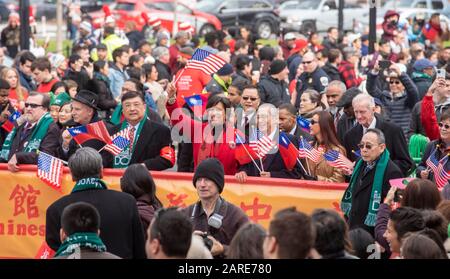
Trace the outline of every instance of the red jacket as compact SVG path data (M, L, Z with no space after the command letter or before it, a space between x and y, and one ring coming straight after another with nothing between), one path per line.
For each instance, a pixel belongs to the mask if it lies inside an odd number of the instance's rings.
M190 132L189 138L190 138L193 144L194 169L203 160L210 157L216 158L223 163L224 169L226 175L234 175L237 170L237 161L235 157L235 149L230 147L229 141L234 141L234 127L231 126L227 127L225 132L217 141L222 140L218 143L208 143L213 141L212 134L208 132L210 125L206 122L194 121L191 117L185 114L178 115L172 115L176 108L180 108L176 102L172 105L167 104L167 107L171 120L173 126L180 128L182 134L187 137L186 132ZM183 131L181 127L189 127L191 131ZM227 134L229 138L227 140Z
M202 71L197 69L190 68L185 70L180 70L180 73L177 75L176 79L178 79L176 85L177 91L177 101L179 106L183 106L185 102L184 98L194 95L202 94L203 88L208 84L212 77L208 75ZM179 79L178 78L178 75L181 75Z
M432 43L435 43L436 41L442 34L443 33L439 24L433 24L430 22L426 24L425 25L422 29L422 33L424 37Z
M354 65L349 62L345 60L343 60L340 64L338 68L338 70L347 87L347 88L358 87L362 81L362 78L356 76Z
M50 92L52 87L55 83L59 81L58 79L54 78L53 78L48 82L43 82L37 87L36 91L40 93L46 93Z
M433 96L429 96L425 95L422 101L421 112L421 121L427 137L432 141L438 139L440 139L440 132L437 119L434 108Z
M169 62L169 66L171 70L172 73L176 73L178 65L177 61L179 53L178 45L174 44L169 47L169 53L170 57Z

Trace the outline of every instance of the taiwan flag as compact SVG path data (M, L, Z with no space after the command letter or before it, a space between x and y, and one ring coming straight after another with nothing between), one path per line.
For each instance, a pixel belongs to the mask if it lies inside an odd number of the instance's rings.
M295 166L297 163L297 157L298 151L294 145L289 139L287 135L283 132L280 132L279 139L279 151L282 158L286 167L288 170L292 170Z
M83 126L79 126L72 128L67 129L71 135L76 142L81 145L86 141L94 139L99 140L108 144L112 143L112 140L103 121L100 121Z
M202 94L198 95L193 95L189 97L184 98L187 105L194 113L195 116L201 118L206 109L207 102L208 100L209 94Z
M236 139L235 158L239 163L240 165L244 165L249 163L253 161L255 159L259 158L255 151L251 148L250 147L248 143L246 143L245 135L244 135L238 130L235 131Z
M309 133L310 132L310 128L311 124L310 121L305 118L301 117L302 116L297 116L297 124L300 128Z
M15 121L21 116L21 113L19 111L15 111L12 115L10 115L7 121L6 120L2 126L2 128L8 132L8 133L12 131L13 130Z

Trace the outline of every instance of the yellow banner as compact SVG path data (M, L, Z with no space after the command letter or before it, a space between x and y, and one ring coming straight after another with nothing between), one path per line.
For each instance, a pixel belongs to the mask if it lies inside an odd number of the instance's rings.
M42 182L36 175L36 166L22 166L21 171L17 173L8 172L5 164L0 164L0 258L46 258L51 256L51 252L45 244L45 216L47 207L61 197L70 193L74 184L66 168L60 192ZM245 184L240 184L230 175L226 179L226 183L223 193L225 199L242 208L251 219L267 228L270 220L278 210L291 206L296 206L299 210L309 213L317 208L332 208L338 210L340 200L346 185L329 183L297 180L250 178ZM157 195L165 206L179 206L184 207L197 201L197 194L192 182L192 174L165 172L152 172L157 188ZM105 170L103 179L107 184L109 189L120 190L120 181L123 171L119 170Z

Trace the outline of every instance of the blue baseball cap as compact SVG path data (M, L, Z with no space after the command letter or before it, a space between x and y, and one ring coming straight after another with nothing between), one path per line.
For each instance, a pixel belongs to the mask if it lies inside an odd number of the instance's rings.
M431 68L435 67L435 64L428 59L424 58L416 61L413 66L413 69L417 71L422 71L427 68Z

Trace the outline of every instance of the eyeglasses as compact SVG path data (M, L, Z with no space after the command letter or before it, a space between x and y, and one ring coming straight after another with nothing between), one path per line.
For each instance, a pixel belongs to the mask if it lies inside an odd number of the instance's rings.
M441 121L439 124L438 122L438 125L441 129L443 126L446 130L450 129L450 125L442 123Z
M313 119L311 119L310 122L311 125L319 124L319 121L317 121Z
M28 107L34 108L33 109L38 107L42 107L43 106L39 104L25 103L25 107L27 108Z
M376 146L378 145L374 145L369 143L360 143L357 145L361 150L365 148L369 150L370 150Z
M309 64L313 62L314 61L302 61L302 64Z
M246 96L241 98L245 101L248 101L249 99L253 102L259 99L256 97L252 97Z
M395 84L394 83L397 85L401 84L399 83L401 82L397 80L395 81L392 80L388 82L391 84Z

